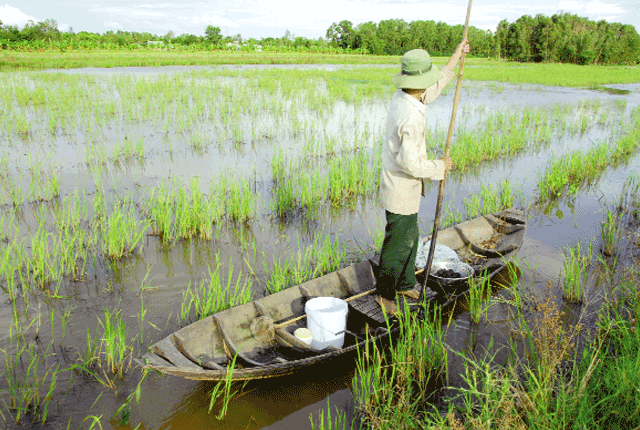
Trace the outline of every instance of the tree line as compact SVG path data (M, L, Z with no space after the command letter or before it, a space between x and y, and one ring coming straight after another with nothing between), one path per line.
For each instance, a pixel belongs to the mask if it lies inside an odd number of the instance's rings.
M540 14L533 17L525 14L512 23L502 19L494 33L470 26L468 34L472 55L480 57L491 57L522 62L557 62L581 64L636 64L640 59L640 38L634 26L608 22L601 20L596 22L576 15L561 12L549 17ZM366 22L354 26L351 21L345 20L332 24L326 33L326 37L337 46L354 49L359 48L376 55L401 55L408 50L418 48L426 49L433 55L450 55L462 38L463 25L451 26L442 22L420 20L409 22L399 19L390 19L378 22Z
M333 24L327 29L325 38L311 39L296 36L287 30L281 38L243 39L240 34L233 36L222 36L219 27L208 25L203 35L183 34L176 36L172 31L160 36L146 32L108 31L103 34L88 32L59 31L56 20L49 19L39 22L30 21L21 29L17 26L0 24L0 49L58 49L62 50L81 49L137 49L149 45L158 46L152 42L163 42L165 47L179 47L194 50L237 49L249 50L268 49L313 52L345 52L380 55L401 55L408 50L416 48L427 49L433 56L449 56L462 38L463 26L428 20L405 21L401 19L363 22L355 26L347 19ZM592 20L563 12L548 17L540 14L533 17L525 14L512 23L502 19L494 33L471 26L468 35L472 56L502 59L523 62L560 62L580 64L635 64L640 62L640 37L633 26Z
M96 49L127 50L151 48L156 49L218 50L225 49L252 51L258 49L285 51L326 52L353 52L362 54L367 53L362 50L343 49L321 37L316 40L296 36L288 30L279 38L243 39L241 35L223 36L219 27L207 26L203 35L185 34L175 35L172 30L163 35L158 35L145 32L124 31L120 30L114 31L110 30L102 34L84 31L76 33L71 29L63 32L59 30L57 22L53 18L38 22L28 21L22 29L15 25L4 25L0 20L0 49L11 50L89 50Z

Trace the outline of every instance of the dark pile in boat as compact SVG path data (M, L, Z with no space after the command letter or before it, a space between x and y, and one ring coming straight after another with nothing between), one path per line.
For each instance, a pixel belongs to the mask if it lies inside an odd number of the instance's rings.
M458 279L463 277L460 274L456 272L452 269L440 269L434 274L437 276L441 278L454 279Z

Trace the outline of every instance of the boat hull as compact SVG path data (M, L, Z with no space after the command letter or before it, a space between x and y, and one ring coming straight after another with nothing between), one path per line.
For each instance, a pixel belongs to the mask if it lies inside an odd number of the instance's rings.
M207 317L175 332L150 347L149 352L135 361L144 368L195 380L223 380L228 376L234 380L249 380L281 376L353 351L365 345L388 336L387 325L379 308L373 301L377 275L377 258L372 258L279 292ZM491 278L495 277L518 251L524 240L526 229L525 214L521 211L510 209L498 213L469 220L438 232L437 241L455 250L461 259L472 266L478 276L484 273ZM313 297L338 297L350 303L344 346L317 351L295 337L293 333L296 328L306 327L304 303ZM469 289L464 286L452 289L429 282L430 292L426 298L442 309L447 308Z

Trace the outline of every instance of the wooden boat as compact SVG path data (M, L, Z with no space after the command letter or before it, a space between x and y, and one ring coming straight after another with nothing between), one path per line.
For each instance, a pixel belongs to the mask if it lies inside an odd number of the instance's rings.
M148 353L135 361L145 368L154 369L160 372L196 380L223 380L227 374L227 368L235 357L236 361L231 376L234 381L273 377L292 373L298 369L347 353L387 335L387 325L380 309L374 300L377 263L375 257L282 291L212 315L177 331L153 345ZM518 251L524 240L526 230L525 215L521 211L510 209L492 215L477 217L438 232L438 241L456 251L462 261L468 262L475 270L476 274L483 271L493 278ZM313 349L293 335L294 329L306 326L304 304L313 297L337 297L349 302L349 307L343 348L329 347L320 351ZM427 298L443 307L469 288L447 297L430 283Z

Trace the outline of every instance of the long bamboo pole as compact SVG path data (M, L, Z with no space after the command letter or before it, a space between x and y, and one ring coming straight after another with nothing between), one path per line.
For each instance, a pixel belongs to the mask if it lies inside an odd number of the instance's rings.
M438 231L440 223L440 217L444 192L445 178L439 183L439 189L434 223L431 238L429 252L425 269L425 278L420 293L420 301L422 301L431 269ZM462 80L466 53L463 49L459 69L452 112L447 138L445 149L445 157L449 157L453 132L456 116ZM468 29L472 4L472 0L469 0L465 24L463 34L463 40L466 40L468 33ZM445 176L446 179L446 171Z

